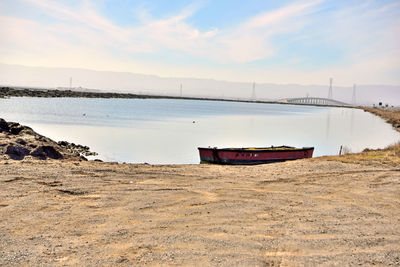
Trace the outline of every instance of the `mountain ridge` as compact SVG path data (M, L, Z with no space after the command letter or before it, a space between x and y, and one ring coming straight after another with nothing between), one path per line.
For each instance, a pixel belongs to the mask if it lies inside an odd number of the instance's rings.
M0 85L7 86L20 86L44 88L70 88L70 80L72 76L72 87L76 88L80 87L110 92L165 95L195 97L232 98L263 100L267 101L293 97L328 97L329 85L319 85L311 84L307 85L288 83L289 84L257 83L253 93L253 82L237 82L212 79L180 77L164 77L152 74L144 74L129 72L105 71L77 68L63 68L35 67L19 65L0 63ZM394 85L356 85L356 103L366 105L376 104L380 102L392 105L400 105L400 86ZM333 98L340 101L351 103L353 99L353 86L337 86L333 85Z

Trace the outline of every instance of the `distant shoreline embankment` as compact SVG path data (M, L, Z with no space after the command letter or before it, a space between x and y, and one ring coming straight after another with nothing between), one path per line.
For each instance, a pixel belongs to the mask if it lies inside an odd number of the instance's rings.
M276 101L257 101L241 99L234 99L212 98L202 97L178 96L160 95L142 94L124 93L102 92L79 91L71 90L46 89L18 88L10 87L0 87L0 98L11 97L39 97L56 98L60 97L83 98L115 98L138 99L173 99L196 100L223 101L239 102L274 103L279 103Z
M156 96L140 95L136 94L126 93L119 93L97 92L74 91L70 90L46 89L36 89L22 88L4 87L0 87L0 97L42 97L55 98L62 97L85 98L159 98Z
M189 100L217 101L251 103L270 104L300 105L315 106L353 108L353 106L344 105L324 104L291 103L282 101L249 100L245 99L210 98L206 97L182 96L160 95L151 95L141 94L123 93L101 92L78 91L72 90L46 89L18 88L12 87L0 87L0 98L15 97L32 97L55 98L104 98L108 99L112 98L129 99L166 99Z
M230 99L199 97L194 97L159 95L151 95L141 94L123 93L101 92L78 91L72 90L46 89L17 88L12 87L0 87L0 98L13 97L35 97L58 98L64 97L77 98L112 98L135 99L171 99L194 100L221 101L238 102L264 103L268 103L275 104L280 102L274 101L256 101L241 99Z

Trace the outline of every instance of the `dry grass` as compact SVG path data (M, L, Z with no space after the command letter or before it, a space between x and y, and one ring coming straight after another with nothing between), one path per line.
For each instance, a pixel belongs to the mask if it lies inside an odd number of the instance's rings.
M355 154L347 154L340 156L334 156L324 157L313 159L316 160L322 160L337 161L345 163L351 163L367 165L382 165L382 164L396 167L400 166L400 142L395 144L387 147L388 148L375 150L365 149L363 152Z

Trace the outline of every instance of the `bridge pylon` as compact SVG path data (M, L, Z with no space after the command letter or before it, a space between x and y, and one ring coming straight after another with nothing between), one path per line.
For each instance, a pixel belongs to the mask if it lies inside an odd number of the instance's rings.
M333 80L334 79L330 78L330 85L328 95L328 99L333 99L333 93L332 84Z
M353 105L356 105L356 84L354 84L353 87L352 102Z
M251 100L254 101L256 100L256 91L255 87L256 85L254 81L253 83L252 91Z

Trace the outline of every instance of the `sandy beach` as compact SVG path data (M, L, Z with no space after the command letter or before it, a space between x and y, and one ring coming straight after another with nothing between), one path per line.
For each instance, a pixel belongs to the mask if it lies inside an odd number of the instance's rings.
M60 160L50 159L42 160L29 156L21 160L12 160L7 157L0 159L0 266L116 266L178 265L187 266L313 266L318 265L341 266L358 265L399 266L400 260L400 144L387 149L368 151L359 154L320 158L254 166L173 165L124 164L88 161L72 156ZM0 133L0 141L10 140L10 135Z

